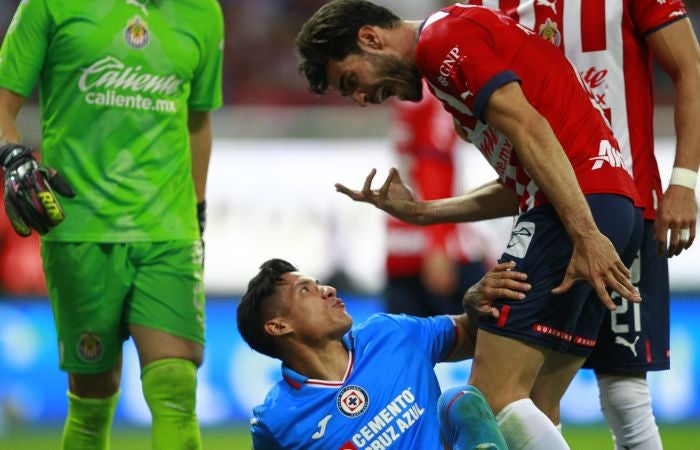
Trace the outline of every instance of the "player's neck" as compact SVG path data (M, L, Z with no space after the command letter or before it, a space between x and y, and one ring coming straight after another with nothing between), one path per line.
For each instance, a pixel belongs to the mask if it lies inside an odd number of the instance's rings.
M349 352L340 340L331 340L317 347L306 347L302 349L298 348L293 351L293 357L283 359L286 365L296 372L312 379L331 381L341 381L346 374L349 362Z

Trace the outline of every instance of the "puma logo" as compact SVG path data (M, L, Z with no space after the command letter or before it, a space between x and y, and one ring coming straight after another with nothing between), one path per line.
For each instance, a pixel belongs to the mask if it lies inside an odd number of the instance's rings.
M637 358L636 344L638 341L640 336L636 336L634 340L635 341L631 343L624 338L618 335L615 339L615 343L618 344L622 345L629 348L632 352L635 358L636 356Z
M546 6L553 10L553 14L557 14L556 4L556 0L537 0L536 4L539 6Z
M312 438L315 440L319 439L324 436L328 422L332 416L328 415L321 419L318 423L319 430L312 435Z

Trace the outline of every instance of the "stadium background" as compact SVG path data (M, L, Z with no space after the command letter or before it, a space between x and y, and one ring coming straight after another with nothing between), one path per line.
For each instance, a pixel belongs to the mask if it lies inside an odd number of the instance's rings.
M320 0L221 0L226 20L225 107L214 114L215 141L208 187L209 219L207 234L206 278L208 298L207 356L200 373L198 409L206 448L248 448L245 428L251 406L261 401L267 388L279 375L278 363L248 350L235 329L235 302L260 263L269 257L283 257L338 288L356 322L380 309L383 278L384 216L369 206L356 204L334 192L335 181L358 187L371 167L378 167L380 180L393 162L389 138L391 106L358 109L337 98L316 98L308 94L296 71L292 45L299 24L324 2ZM58 371L54 329L42 278L37 238L19 239L13 235L4 215L0 216L0 449L33 449L58 448L59 429L65 413L65 376ZM654 405L668 449L697 448L700 437L700 274L700 242L688 252L671 260L672 306L672 371L651 374L650 381ZM562 411L565 431L572 435L573 448L610 448L599 410L595 380L590 372L581 371L565 398ZM141 395L137 360L131 342L125 345L124 381L116 419L114 448L148 448L148 412ZM656 128L662 176L667 181L673 156L672 92L666 75L658 74ZM466 143L460 150L460 187L467 189L492 178L492 171ZM31 98L18 120L26 142L38 145L40 138L36 100ZM490 245L493 257L499 254L512 221L506 219L477 228ZM419 18L439 2L427 0L383 1L408 18ZM444 385L460 383L467 378L469 363L441 364L437 370ZM0 0L0 41L19 1ZM700 1L686 1L698 31Z

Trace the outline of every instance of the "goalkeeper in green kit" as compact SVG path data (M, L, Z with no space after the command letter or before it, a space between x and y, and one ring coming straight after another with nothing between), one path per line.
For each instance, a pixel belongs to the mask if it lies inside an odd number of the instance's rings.
M5 186L4 209L19 235L42 234L41 252L57 333L61 369L68 373L68 413L61 442L64 449L107 449L112 419L119 395L122 343L131 335L139 353L143 393L152 414L153 449L200 449L201 441L195 408L196 372L203 359L204 325L203 251L201 237L205 220L205 185L211 147L210 111L221 106L223 19L217 0L30 0L21 2L0 49L0 156ZM42 131L41 158L21 142L15 116L38 83Z

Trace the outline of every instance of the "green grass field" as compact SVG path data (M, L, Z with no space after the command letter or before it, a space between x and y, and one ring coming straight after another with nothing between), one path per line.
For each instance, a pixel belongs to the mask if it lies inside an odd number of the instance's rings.
M7 434L0 437L0 450L51 450L59 448L60 434L60 429L54 428L25 428L12 430ZM594 426L564 426L564 434L573 450L612 450L612 444L607 430L603 425ZM245 428L237 426L229 428L206 428L202 429L203 446L205 450L245 450L250 449L250 441ZM700 423L687 423L685 424L664 424L660 425L665 450L700 450ZM112 450L150 450L149 433L148 429L116 427L113 434L112 445Z

